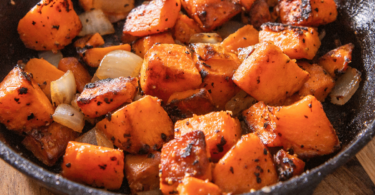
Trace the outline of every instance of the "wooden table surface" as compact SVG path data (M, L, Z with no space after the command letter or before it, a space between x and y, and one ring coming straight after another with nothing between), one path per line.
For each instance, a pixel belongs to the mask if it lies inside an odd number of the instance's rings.
M347 195L351 194L355 195L368 194L375 194L375 186L368 175L365 170L359 162L358 159L364 164L368 172L373 176L370 164L368 158L375 158L375 156L371 153L375 147L375 139L369 144L371 147L364 148L357 156L352 158L349 162L329 175L318 185L313 194L316 195ZM0 160L0 195L53 195L55 194L45 188L40 186L33 180L25 176L7 164L2 160Z

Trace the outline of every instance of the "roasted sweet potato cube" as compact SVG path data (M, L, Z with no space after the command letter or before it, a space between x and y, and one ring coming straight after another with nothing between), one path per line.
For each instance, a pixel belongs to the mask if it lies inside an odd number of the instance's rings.
M304 172L305 162L300 159L295 155L288 154L285 150L282 149L278 151L274 157L274 162L276 163L277 169L279 176L279 180L281 181L285 181L291 178L292 177L300 175Z
M163 143L167 142L173 138L173 124L168 115L162 107L160 101L156 97L146 96L134 102L123 107L112 114L108 114L105 119L97 123L97 127L105 133L107 137L111 139L116 146L132 154L146 154L150 152L155 151L161 148Z
M69 141L71 141L78 137L78 133L64 126L57 123L53 123L47 127L42 127L37 129L33 129L25 138L21 143L36 156L43 163L48 166L53 166L59 158L63 155L67 145Z
M64 72L58 69L47 61L43 59L40 59L34 58L29 60L24 68L24 71L32 74L33 75L33 79L43 91L49 99L51 98L50 85L51 82L56 80L60 78L60 77L64 75Z
M272 20L270 10L269 12L269 7L266 1L264 0L255 0L249 11L244 11L242 15L242 21L246 20L246 23L248 23L252 24L254 28L258 29L260 28L262 24L269 22Z
M212 175L211 164L209 159L210 157L207 151L206 147L205 136L202 131L197 130L185 134L180 137L174 139L164 145L161 152L161 159L159 176L160 178L160 188L163 194L175 194L178 192L176 190L179 184L185 176L189 176L204 180L207 179L211 180Z
M83 60L84 60L86 64L92 67L97 67L99 66L101 61L105 55L112 51L119 50L131 51L131 48L129 44L123 44L121 45L112 46L101 48L94 48L88 49L82 54Z
M336 20L337 14L337 9L336 4L334 0L280 0L278 5L279 9L279 13L282 24L283 23L301 26L318 26L327 24L332 22Z
M58 69L62 70L63 72L67 72L69 69L74 75L76 84L78 93L79 92L82 92L84 88L85 85L90 82L92 78L91 76L85 67L79 62L77 58L73 57L69 57L61 59L58 65Z
M196 67L195 66L189 49L183 46L174 44L159 44L153 46L147 53L145 56L141 71L140 83L144 94L156 96L166 102L167 102L170 96L174 93L198 88L201 83L201 77Z
M264 42L259 44L253 53L242 63L233 76L234 83L246 92L259 101L263 101L269 104L280 104L289 96L293 94L301 88L308 78L308 73L299 68L297 64L287 56L276 46L268 42Z
M354 49L354 45L351 43L344 45L329 52L320 58L318 62L319 65L323 66L324 69L327 70L330 75L335 78L340 75L344 73L347 69L348 68L348 64L351 63L352 57L352 50Z
M178 17L181 6L180 0L153 0L147 4L143 4L131 10L131 11L127 17L123 30L123 34L129 34L133 36L144 36L148 35L155 34L166 31L174 26L176 21Z
M220 26L234 16L238 14L241 10L241 5L236 2L229 0L202 0L198 1L192 0L183 0L181 2L183 7L189 15L191 17L199 24L201 29L206 32L211 31Z
M185 44L188 44L191 36L197 33L201 33L202 31L194 20L183 14L179 14L178 18L174 27L172 30L173 37L175 37L175 39Z
M130 154L125 156L125 171L128 182L132 193L135 194L138 192L146 191L155 190L159 189L159 170L160 156L160 152L154 152L144 155L134 155Z
M233 52L237 52L237 49L247 47L259 43L259 32L255 29L254 29L252 25L247 25L239 29L234 33L230 35L222 42L222 46L229 51Z
M259 33L259 42L271 42L277 46L281 48L282 51L292 59L300 59L304 58L309 60L313 59L321 44L318 33L314 28L304 27L300 27L275 23L267 23L261 26L262 29Z
M239 66L241 62L239 60L236 55L225 50L220 44L215 44L199 43L197 44L193 44L192 47L195 52L194 57L202 78L202 82L201 87L206 88L211 95L215 105L219 110L223 110L225 108L225 104L237 93L241 90L233 83L232 78L234 72Z
M276 128L275 132L280 136L283 147L286 151L290 149L301 158L311 158L317 156L324 155L332 153L340 147L340 144L334 128L333 128L324 111L321 103L314 96L308 95L303 99L289 106L277 108L274 114L276 118Z
M237 142L240 137L241 133L241 126L239 120L231 117L231 112L220 111L222 112L214 112L204 115L199 116L195 115L191 118L183 120L177 121L175 125L175 137L180 137L185 134L192 131L196 130L200 130L204 132L208 149L211 155L212 160L215 162L219 161L230 148Z
M97 187L103 187L110 190L120 189L124 175L123 171L124 169L124 154L122 150L108 148L104 147L96 146L88 144L70 141L67 146L63 160L62 169L62 176L74 181L91 185Z
M213 182L217 185L225 192L237 194L249 192L252 188L256 190L268 185L273 184L277 182L277 175L271 155L258 137L254 134L248 134L243 136L226 154L216 165L213 172Z
M193 114L201 115L206 114L215 110L216 108L212 100L210 93L204 88L201 89L191 90L181 92L177 92L171 95L165 108L170 117L171 117L172 121L176 122L177 120L181 120L187 118L193 117Z
M309 72L309 78L303 86L299 91L298 94L301 96L312 95L316 97L319 101L324 102L324 101L327 96L331 91L335 85L335 82L331 76L325 71L323 67L316 64L311 64L307 62L303 61L304 62L298 62L298 65L304 69L305 71Z
M243 117L250 130L251 131L259 137L263 144L264 144L268 147L275 147L282 146L281 139L280 141L280 136L275 133L276 125L276 119L273 114L270 110L274 108L265 105L262 101L255 104L248 109L243 111Z
M239 2L244 8L245 6L245 10L250 10L253 5L254 4L256 0L239 0Z
M82 25L78 16L74 10L72 0L42 0L36 5L19 21L17 29L21 39L27 48L38 50L52 50L56 51L62 49L67 45L70 44L74 37L81 31Z
M54 109L49 100L43 92L33 80L32 82L32 76L22 71L19 67L15 67L4 79L0 84L0 122L5 125L7 129L12 130L20 134L31 131L32 129L48 125L52 122L51 116L54 112Z
M222 193L220 188L216 185L206 180L204 182L203 180L192 177L185 177L182 181L178 186L177 190L179 195L208 195L206 194L213 195L221 195Z
M175 43L172 36L168 33L159 33L161 34L156 34L147 36L140 39L135 42L132 46L134 53L143 58L147 51L155 44L173 44Z
M88 35L78 39L74 42L74 47L79 48L85 48L96 47L104 45L105 42L101 35L98 33L93 34L95 35Z
M137 91L138 87L138 78L127 78L121 77L113 79L106 79L87 84L77 100L77 103L81 110L87 117L91 118L95 118L106 114L113 111L125 103L131 103Z

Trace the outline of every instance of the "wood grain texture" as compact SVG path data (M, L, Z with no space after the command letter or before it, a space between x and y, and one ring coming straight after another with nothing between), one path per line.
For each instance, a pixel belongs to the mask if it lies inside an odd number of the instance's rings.
M358 160L361 164L371 179L374 184L375 182L375 142L375 138L370 142L369 142L367 146L360 151L356 156Z

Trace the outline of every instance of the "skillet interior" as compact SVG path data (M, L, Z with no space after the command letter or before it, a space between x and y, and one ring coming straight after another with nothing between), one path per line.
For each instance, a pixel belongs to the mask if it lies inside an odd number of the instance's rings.
M286 194L291 192L300 194L311 192L324 177L335 169L344 164L369 142L374 135L375 104L374 99L375 86L374 79L375 72L373 62L375 62L375 16L373 12L375 5L373 0L337 0L339 15L337 21L321 28L326 30L327 34L323 40L319 56L334 48L334 39L338 39L344 44L351 42L355 44L355 48L351 65L362 72L362 82L357 92L345 106L336 106L329 103L323 103L327 115L338 133L339 138L342 143L342 148L339 152L332 155L308 161L307 166L310 170L299 177L294 178L286 182L280 183L256 192L253 194ZM35 179L40 183L56 192L74 194L113 194L69 181L56 174L61 170L58 162L55 167L48 168L41 163L28 151L20 143L23 138L7 131L3 125L0 125L0 157L20 171ZM14 6L7 1L0 1L0 66L0 79L2 80L19 60L37 57L37 52L25 48L18 35L17 30L18 21L23 17L28 10L36 4L39 0L18 0ZM72 56L76 55L73 48L67 48L63 50L64 56ZM125 193L130 192L125 180L123 186L118 192ZM119 41L117 37L107 36L105 38L107 43ZM120 38L123 22L115 25ZM79 7L75 1L75 8Z

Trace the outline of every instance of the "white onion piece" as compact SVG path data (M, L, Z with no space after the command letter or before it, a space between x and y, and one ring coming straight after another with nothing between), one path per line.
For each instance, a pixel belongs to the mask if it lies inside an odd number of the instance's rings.
M244 61L247 57L251 55L251 53L255 50L256 46L254 44L253 46L249 46L245 48L240 48L238 49L239 53L238 54L238 58L242 61Z
M91 81L92 82L94 82L100 80L96 75L96 73L95 73L92 78Z
M113 143L106 137L104 133L95 127L94 128L90 130L76 139L75 141L82 143L87 143L93 145L102 146L110 148L114 148Z
M64 75L57 80L51 82L51 99L54 106L56 106L62 104L70 104L76 93L76 87L75 78L73 74L69 69Z
M162 192L159 190L150 190L152 191L138 192L137 191L137 195L162 195Z
M97 78L101 80L103 79L110 78L127 77L131 76L138 75L143 62L143 59L137 55L133 53L127 51L121 50L115 50L105 55L100 64L95 74Z
M336 82L334 87L330 94L331 99L331 103L338 105L344 105L354 94L358 88L361 80L361 72L354 68L348 67L348 68L345 73L346 74L341 75Z
M91 34L99 33L101 35L111 34L115 33L115 29L111 23L102 11L98 9L99 10L94 10L80 14L79 17L82 24L82 29L80 33L79 32L79 36L83 36Z
M245 24L242 23L237 21L229 21L225 23L215 32L218 33L224 40L227 37L231 34L235 33L238 29L242 28Z
M67 104L60 104L55 110L54 114L52 116L54 121L73 130L81 133L83 129L85 124L84 115L76 109L71 106Z
M59 51L56 53L51 52L53 51L42 51L44 52L39 52L38 55L39 58L43 58L44 60L48 61L48 62L56 67L58 67L58 65L60 61L63 57L62 53Z
M222 39L219 34L215 33L199 33L192 35L190 38L189 43L219 43L223 40Z
M227 102L225 106L225 110L229 110L232 111L233 115L236 116L240 114L243 110L247 109L251 106L257 102L257 100L249 95L244 91L241 91L235 95L232 99Z
M325 29L322 29L319 33L319 37L320 41L326 36L326 32Z

